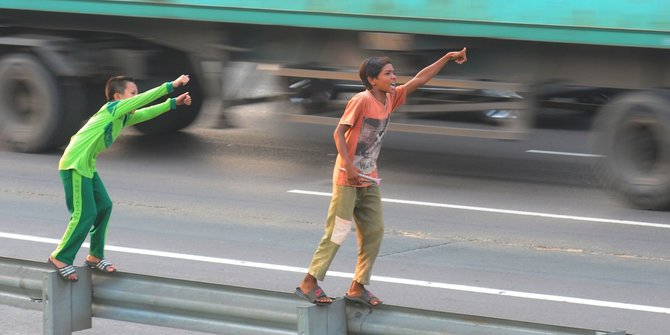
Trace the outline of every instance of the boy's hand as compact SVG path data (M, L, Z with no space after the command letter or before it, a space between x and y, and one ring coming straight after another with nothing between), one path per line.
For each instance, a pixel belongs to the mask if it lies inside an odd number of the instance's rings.
M178 106L181 105L185 105L190 106L192 101L192 100L188 92L182 94L176 98L176 103Z
M176 88L181 86L185 86L189 81L190 79L188 75L182 75L173 81L173 87Z
M458 64L462 64L466 62L467 61L467 57L466 52L467 48L464 47L463 49L457 52L450 52L451 58L452 59Z
M357 168L352 164L345 164L345 170L347 177L347 179L351 185L359 185L360 181L359 176L360 170Z

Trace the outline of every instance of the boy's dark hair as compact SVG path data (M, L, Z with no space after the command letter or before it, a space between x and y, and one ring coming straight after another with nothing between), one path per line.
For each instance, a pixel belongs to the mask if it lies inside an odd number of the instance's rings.
M368 77L376 78L380 73L384 66L391 63L390 57L369 57L362 62L359 68L359 75L362 82L365 85L366 89L371 89L372 87L368 80Z
M127 82L131 82L135 83L135 81L132 77L126 76L116 76L109 78L106 84L105 89L105 96L107 102L112 101L115 93L123 93L126 87Z

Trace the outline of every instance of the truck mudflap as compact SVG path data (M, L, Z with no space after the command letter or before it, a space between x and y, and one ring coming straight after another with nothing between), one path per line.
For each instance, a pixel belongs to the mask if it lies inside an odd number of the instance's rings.
M605 186L631 204L642 209L662 210L670 208L670 90L655 90L637 91L623 94L604 106L596 120L593 135L594 151L601 156L595 165L596 173Z

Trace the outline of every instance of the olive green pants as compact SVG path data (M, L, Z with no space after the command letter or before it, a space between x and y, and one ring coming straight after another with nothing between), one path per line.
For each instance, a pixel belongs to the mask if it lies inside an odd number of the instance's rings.
M89 254L103 260L107 225L112 211L112 202L99 175L95 173L93 178L87 178L82 176L74 170L59 171L64 188L67 207L71 214L71 218L64 234L56 250L52 253L52 257L71 266L78 251L89 233L91 246Z
M358 253L356 269L353 280L363 285L369 284L372 268L380 249L384 230L380 190L378 186L371 186L359 188L335 185L326 221L325 232L313 256L308 272L318 280L324 280L327 271L339 248L353 228L355 222L358 244Z

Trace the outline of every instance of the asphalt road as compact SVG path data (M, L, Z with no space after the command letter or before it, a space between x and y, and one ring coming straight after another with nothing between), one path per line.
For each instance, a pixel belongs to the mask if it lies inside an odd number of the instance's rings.
M458 138L389 132L380 159L386 233L370 289L388 304L608 331L624 329L633 334L666 335L670 325L670 213L633 210L598 187L590 169L591 157L550 154L545 152L588 153L587 134L578 130L543 129L533 134L529 140L517 142ZM107 239L108 245L300 267L306 267L321 235L331 189L330 176L335 155L331 127L282 123L276 117L277 104L265 104L235 111L236 129L211 129L206 120L184 132L167 137L145 137L129 131L99 158L99 171L115 204ZM0 233L59 239L69 217L56 167L60 151L43 154L20 154L0 150ZM118 264L120 271L291 292L302 278L302 273L183 260L109 251L107 257ZM41 334L41 313L0 306L0 334ZM54 244L0 237L0 256L45 261ZM80 334L156 334L186 334L190 332L95 319L93 328ZM353 272L357 244L352 234L341 249L330 270L347 273ZM330 276L321 286L332 296L342 296L351 278ZM405 278L437 284L420 286L406 283ZM480 288L506 293L493 294ZM82 249L78 262L86 255Z

